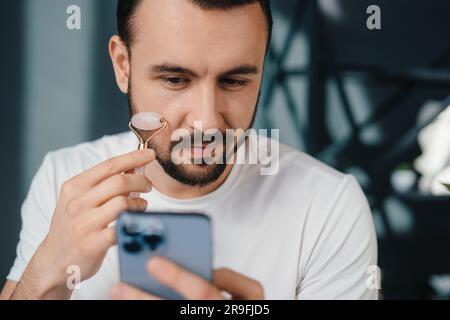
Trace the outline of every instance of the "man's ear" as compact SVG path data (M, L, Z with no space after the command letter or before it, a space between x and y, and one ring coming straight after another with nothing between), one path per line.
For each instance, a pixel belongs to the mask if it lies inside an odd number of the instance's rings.
M109 44L109 52L112 62L115 74L117 84L122 93L127 94L128 92L128 87L130 71L130 66L128 50L127 48L119 36L115 35L110 38Z

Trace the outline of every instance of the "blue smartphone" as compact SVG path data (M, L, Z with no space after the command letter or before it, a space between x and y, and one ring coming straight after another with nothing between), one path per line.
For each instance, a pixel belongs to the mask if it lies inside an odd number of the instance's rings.
M156 281L146 270L146 266L149 259L154 256L163 256L183 267L189 271L198 275L208 281L212 281L212 261L211 226L209 216L197 213L174 213L152 212L128 212L120 214L116 227L117 239L119 251L119 261L121 281L164 299L180 300L185 299L180 294Z

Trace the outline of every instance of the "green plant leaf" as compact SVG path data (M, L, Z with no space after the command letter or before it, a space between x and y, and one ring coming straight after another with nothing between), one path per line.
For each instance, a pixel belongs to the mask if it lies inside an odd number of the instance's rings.
M450 184L444 183L441 183L447 188L450 192Z

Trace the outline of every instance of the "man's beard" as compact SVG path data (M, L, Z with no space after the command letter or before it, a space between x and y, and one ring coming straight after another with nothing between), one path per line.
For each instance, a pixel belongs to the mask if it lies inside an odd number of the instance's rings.
M172 160L172 151L181 142L175 141L171 141L168 152L164 152L157 146L153 142L149 142L149 147L155 150L156 159L167 174L174 179L185 185L195 187L204 187L214 182L222 175L226 168L226 162L222 161L206 164L203 159L200 164L194 164L193 158L190 164L180 163L182 164L175 164ZM190 139L194 139L193 134ZM184 149L185 152L188 149Z
M166 173L175 180L185 185L199 188L204 187L216 181L224 172L227 166L227 158L229 155L224 143L222 150L223 150L223 154L220 156L222 161L206 164L208 163L194 164L194 160L191 164L176 164L173 162L171 157L173 149L181 142L177 141L172 141L167 149L160 147L153 141L149 141L148 146L155 151L155 157L158 162ZM128 82L128 93L127 95L130 113L130 117L137 113L137 109L133 102L132 95L131 81ZM249 129L253 126L260 97L261 91L259 93L255 109ZM222 141L225 142L225 134L219 131L223 138ZM190 137L192 142L194 140L194 132Z

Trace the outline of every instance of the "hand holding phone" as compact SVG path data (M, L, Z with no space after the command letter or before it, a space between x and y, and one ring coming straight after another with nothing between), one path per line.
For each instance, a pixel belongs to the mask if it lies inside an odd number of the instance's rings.
M152 257L161 256L170 260L189 271L208 281L212 281L212 271L211 232L210 221L207 216L196 213L160 213L138 212L125 212L120 215L116 228L119 251L120 275L123 282L149 293L165 299L184 299L180 294L160 283L147 272L147 263Z

